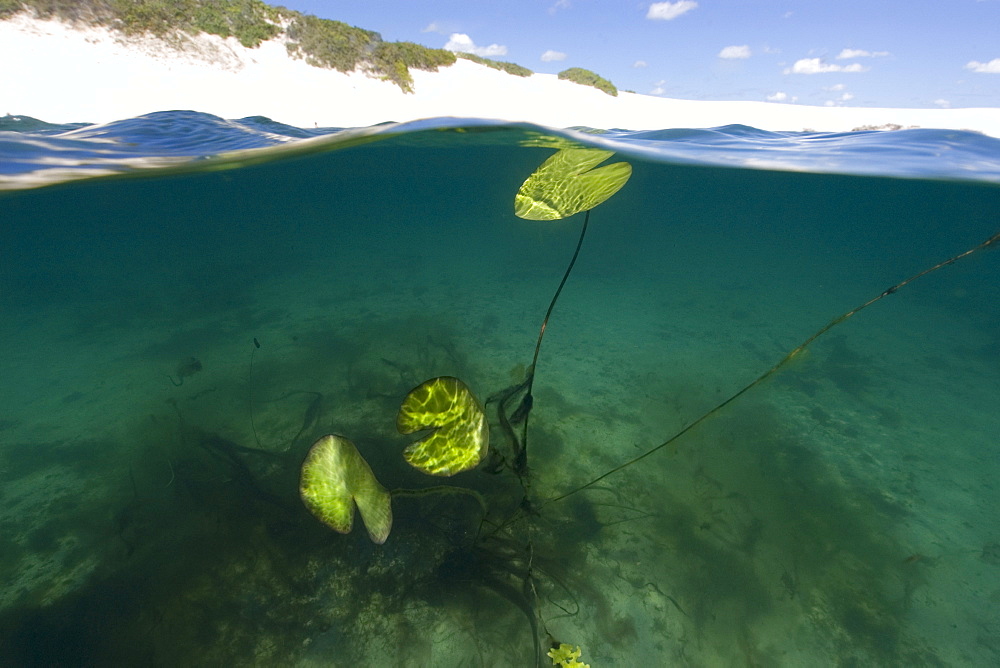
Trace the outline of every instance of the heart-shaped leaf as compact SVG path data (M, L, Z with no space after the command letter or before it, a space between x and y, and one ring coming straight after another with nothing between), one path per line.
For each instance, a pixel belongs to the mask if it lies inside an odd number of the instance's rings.
M483 408L467 386L459 379L447 375L426 381L409 392L402 404L396 420L399 433L408 434L425 429L434 429L431 433L404 449L404 457L409 464L429 475L450 476L475 467L487 453L489 441L489 429Z
M370 467L352 442L340 436L326 435L317 440L311 447L302 466L300 484L300 495L307 508L321 521L340 533L349 533L352 529L356 503L371 540L378 544L384 543L390 533L392 522L391 497L388 491L378 483Z
M594 169L599 164L613 155L612 151L587 148L561 149L551 156L525 180L515 197L515 216L531 220L557 220L591 209L608 199L621 189L631 176L632 170L630 163L621 162Z

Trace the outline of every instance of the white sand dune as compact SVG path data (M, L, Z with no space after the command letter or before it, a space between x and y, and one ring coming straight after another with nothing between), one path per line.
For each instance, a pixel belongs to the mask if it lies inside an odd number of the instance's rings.
M861 126L897 125L949 129L969 129L1000 137L1000 108L906 109L813 106L747 101L690 101L627 93L617 97L546 74L517 77L464 60L437 72L413 71L415 93L405 94L394 84L358 73L346 74L314 67L288 56L283 40L275 39L252 50L217 36L179 37L170 44L151 38L127 38L103 28L76 27L57 21L40 21L25 14L0 22L0 113L27 115L51 122L106 122L155 111L189 109L234 119L258 114L294 126L352 127L441 116L475 117L534 122L555 127L588 126L598 128L653 129L718 126L737 123L774 131L845 131Z

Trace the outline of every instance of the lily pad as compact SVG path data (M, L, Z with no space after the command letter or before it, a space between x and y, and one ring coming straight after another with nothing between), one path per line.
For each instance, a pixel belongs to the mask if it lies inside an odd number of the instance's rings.
M409 464L429 475L450 476L475 467L487 453L489 441L489 428L482 406L466 385L459 379L448 376L432 378L411 390L402 403L397 419L397 427L400 433L407 434L426 429L434 429L431 433L404 449L404 457Z
M621 189L631 176L632 170L630 163L620 162L593 169L597 165L612 156L615 152L599 149L573 148L559 150L549 158L525 180L515 197L515 216L531 220L557 220L591 209L608 199Z
M336 435L326 435L317 440L311 447L302 466L300 484L300 495L307 508L321 521L340 533L349 533L352 529L356 506L360 511L362 519L372 541L378 544L384 543L390 533L392 522L391 495L376 479L369 465L351 441Z

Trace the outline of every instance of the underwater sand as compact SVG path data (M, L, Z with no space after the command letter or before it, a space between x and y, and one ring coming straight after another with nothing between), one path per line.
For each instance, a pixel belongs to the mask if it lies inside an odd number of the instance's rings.
M521 147L514 129L492 145L469 144L446 134L427 147L394 140L222 172L87 182L4 195L0 392L0 663L10 665L532 666L534 647L521 579L531 546L542 652L549 639L581 646L590 666L988 666L1000 664L1000 457L1000 262L990 249L922 278L834 328L793 363L664 449L560 502L543 503L658 445L760 375L823 325L901 280L995 235L1000 190L987 184L676 166L629 157L635 176L618 195L594 210L581 255L549 323L537 371L529 435L535 515L515 515L521 492L510 475L471 471L444 482L414 473L399 456L411 439L395 432L396 410L410 388L435 375L458 375L482 399L522 378L547 306L576 244L582 217L542 224L513 217L512 195L551 149ZM476 488L490 500L492 519L519 518L491 539L475 542L479 511L467 497L396 498L393 531L385 545L373 546L360 526L343 536L317 522L297 500L298 466L308 445L327 432L351 437L389 489L448 483ZM177 366L193 356L203 367L178 385Z

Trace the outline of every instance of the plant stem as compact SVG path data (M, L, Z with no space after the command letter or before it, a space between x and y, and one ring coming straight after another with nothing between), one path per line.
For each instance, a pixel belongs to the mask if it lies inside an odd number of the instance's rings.
M436 494L454 494L471 496L476 499L485 517L487 513L487 505L483 496L478 492L468 488L446 485L439 485L439 486L417 489L407 489L403 488L391 490L389 494L393 497L410 496L415 497Z
M590 210L587 210L584 221L574 253L553 297L550 303L542 323L534 352L533 359L528 371L527 388L522 403L525 407L525 411L522 429L520 448L515 460L515 472L522 478L527 472L527 439L528 421L533 403L532 389L542 340L546 331L548 322L558 299L578 258L589 223Z

